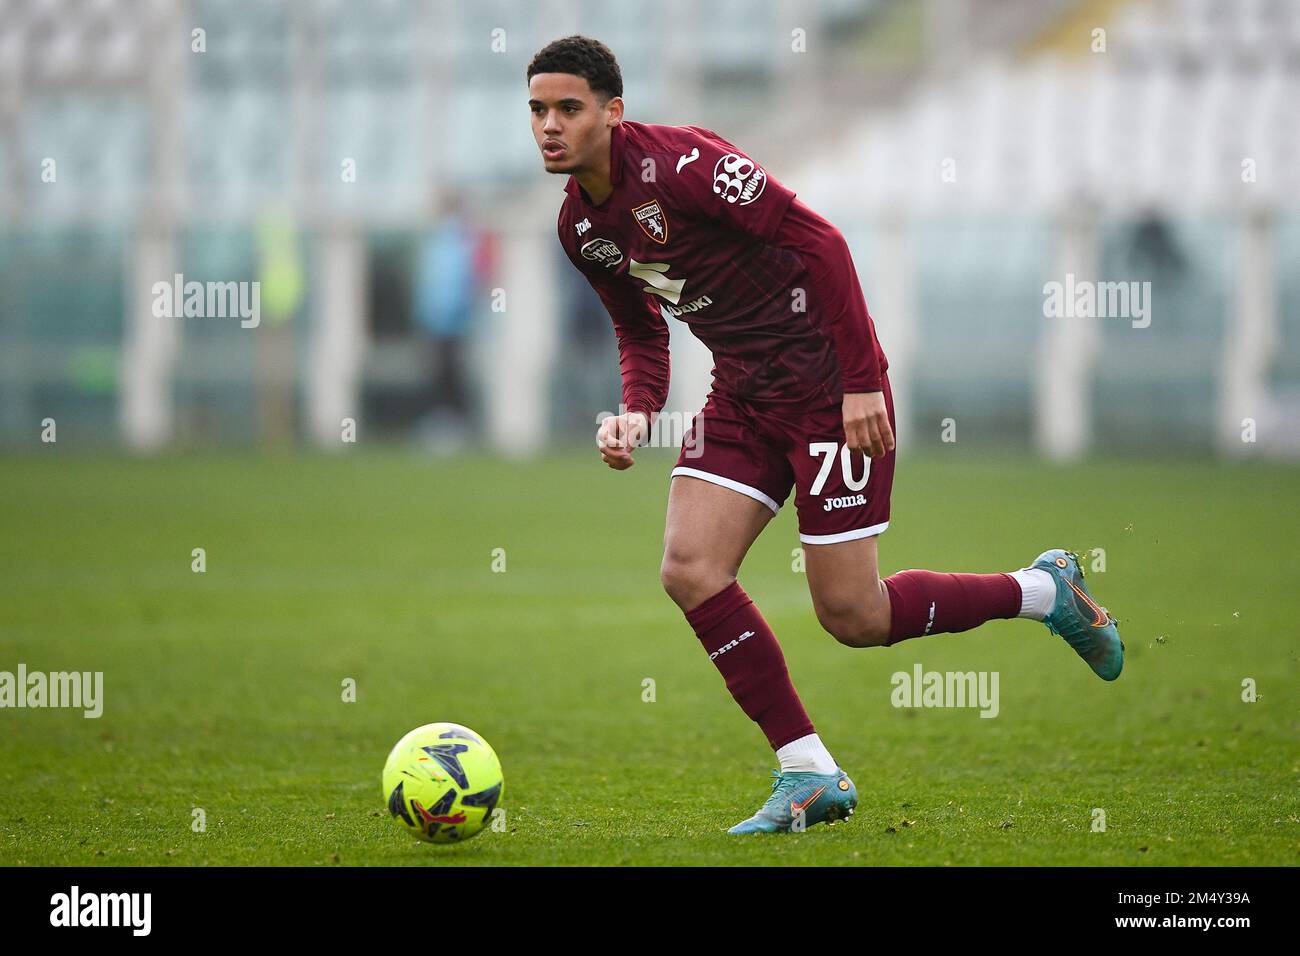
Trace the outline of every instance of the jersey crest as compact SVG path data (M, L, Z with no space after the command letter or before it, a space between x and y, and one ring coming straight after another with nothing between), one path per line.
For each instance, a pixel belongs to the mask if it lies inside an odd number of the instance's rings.
M668 233L668 222L659 202L656 198L636 207L632 211L637 222L648 237L661 245L667 243Z

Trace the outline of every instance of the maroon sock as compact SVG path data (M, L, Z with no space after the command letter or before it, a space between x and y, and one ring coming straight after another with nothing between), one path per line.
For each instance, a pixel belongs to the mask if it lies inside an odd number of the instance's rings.
M796 739L814 732L814 728L792 684L779 643L757 608L738 582L733 583L684 614L725 680L727 688L745 713L761 727L774 750Z
M1020 610L1022 597L1019 583L1008 574L939 573L925 570L907 570L892 575L884 580L891 601L891 621L888 645L910 638L932 634L962 632L993 619L1016 618Z

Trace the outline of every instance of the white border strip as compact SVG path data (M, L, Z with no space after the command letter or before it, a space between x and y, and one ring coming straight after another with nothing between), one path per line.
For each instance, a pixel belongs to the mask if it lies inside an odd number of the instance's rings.
M882 523L862 529L858 529L836 534L824 535L812 535L800 534L800 542L807 544L831 544L864 538L880 534L888 528L890 522L886 521Z
M670 477L681 475L697 478L738 492L761 502L769 507L774 514L778 513L781 505L759 490L734 480L685 466L677 466L672 471Z

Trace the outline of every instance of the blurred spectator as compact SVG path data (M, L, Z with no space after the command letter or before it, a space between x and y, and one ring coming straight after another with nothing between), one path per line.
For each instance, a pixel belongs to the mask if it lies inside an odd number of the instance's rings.
M416 262L414 317L417 328L426 338L430 387L428 409L417 425L418 435L430 449L440 452L453 452L463 447L472 430L474 413L469 385L468 345L476 311L482 306L481 294L495 268L495 241L491 235L479 229L470 219L459 196L449 195L443 200L433 228L420 244Z
M257 261L257 280L260 284L258 331L256 338L256 400L258 441L264 447L284 447L292 444L295 428L295 381L285 370L294 368L294 321L300 319L307 294L297 223L290 208L281 202L263 208L256 222Z
M1160 212L1152 210L1146 212L1132 227L1129 252L1130 261L1141 270L1152 272L1151 278L1172 277L1179 280L1187 268L1187 263L1172 225Z

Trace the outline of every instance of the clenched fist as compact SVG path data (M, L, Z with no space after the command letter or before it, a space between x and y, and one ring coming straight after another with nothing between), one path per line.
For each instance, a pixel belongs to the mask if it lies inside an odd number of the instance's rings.
M648 417L643 413L633 412L606 418L600 423L596 440L602 458L609 467L619 470L624 470L633 466L632 449L644 443L649 431Z

